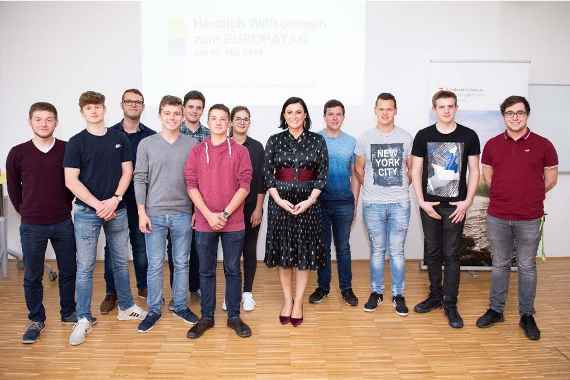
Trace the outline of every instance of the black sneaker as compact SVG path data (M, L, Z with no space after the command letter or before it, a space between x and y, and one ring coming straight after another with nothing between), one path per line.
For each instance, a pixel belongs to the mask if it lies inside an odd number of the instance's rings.
M317 287L313 293L309 296L309 302L312 304L318 304L322 303L327 296L328 296L329 292L320 287Z
M159 319L161 318L161 314L157 314L152 312L149 312L143 321L140 322L138 326L137 331L141 333L145 333L151 330Z
M172 299L171 299L168 304L168 310L171 311L175 311L175 309L174 304Z
M358 299L351 288L341 291L342 297L346 304L350 305L351 306L357 306L358 304Z
M484 315L483 315L477 320L476 325L477 327L481 328L485 328L490 327L496 323L499 322L503 322L504 318L503 313L496 312L495 310L489 308Z
M426 313L438 308L442 308L442 299L440 298L432 297L431 294L428 298L423 301L419 303L414 307L414 311L417 313Z
M214 320L212 319L207 319L201 318L187 333L187 338L192 339L196 339L200 337L209 329L213 327L214 327Z
M396 313L400 316L407 316L409 312L407 305L406 307L405 298L401 295L397 295L392 297L392 303Z
M446 316L447 316L450 327L455 328L462 328L464 327L464 323L462 318L460 315L456 306L447 306L443 308Z
M73 312L73 313L67 316L65 316L61 317L61 322L67 324L73 324L78 322L78 320L76 312ZM91 323L91 326L95 326L97 322L97 318L92 316L89 319Z
M25 331L22 337L22 343L26 344L30 344L34 343L39 339L41 332L45 327L45 323L40 321L30 321L30 322Z
M245 338L250 337L252 334L250 327L246 324L238 317L236 318L228 319L227 322L227 326L235 331L236 335L240 337Z
M372 292L370 295L368 300L366 304L364 305L363 310L367 312L374 312L377 307L377 306L382 304L383 302L383 294Z
M75 323L78 321L76 312L74 312L66 316L62 316L61 318L61 322L66 323Z
M175 311L173 313L180 318L185 322L190 325L194 325L198 322L199 318L189 309L191 308L187 308L179 312Z
M533 340L540 340L540 331L535 321L533 316L530 314L526 314L522 316L519 323L520 327L524 330L524 332L528 339Z

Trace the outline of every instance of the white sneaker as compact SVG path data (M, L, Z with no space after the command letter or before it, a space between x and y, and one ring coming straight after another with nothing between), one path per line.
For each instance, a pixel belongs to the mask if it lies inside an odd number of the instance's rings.
M117 320L144 320L146 317L148 313L136 304L132 304L134 305L125 310L121 310L119 306L118 308Z
M75 323L71 334L69 338L69 343L74 346L79 345L85 342L86 336L90 333L92 325L90 321L86 318L82 318L76 323Z
M255 309L256 303L251 292L243 292L242 296L242 300L243 306L244 311L252 311Z
M222 305L222 309L225 311L227 311L227 306L225 300L224 300Z

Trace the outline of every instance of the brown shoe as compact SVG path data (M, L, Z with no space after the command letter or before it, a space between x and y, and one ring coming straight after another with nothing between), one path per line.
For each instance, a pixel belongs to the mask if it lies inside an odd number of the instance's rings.
M146 299L147 297L147 288L140 289L139 287L138 292L138 296L141 298Z
M107 294L102 302L100 306L100 313L103 314L108 314L116 307L117 303L117 298L116 294Z

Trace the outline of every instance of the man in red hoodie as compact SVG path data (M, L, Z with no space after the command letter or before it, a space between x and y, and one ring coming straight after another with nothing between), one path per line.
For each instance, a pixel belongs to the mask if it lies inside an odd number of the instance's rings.
M222 241L224 269L226 284L225 294L228 313L227 325L235 331L237 335L244 338L251 336L251 330L240 318L241 284L240 259L245 233L243 203L249 191L252 174L252 169L248 150L227 136L230 114L229 108L222 104L215 104L208 110L208 126L212 135L193 148L186 162L184 172L188 193L196 209L195 236L199 260L202 317L188 332L187 337L191 339L199 338L203 333L214 326L217 249L220 237Z

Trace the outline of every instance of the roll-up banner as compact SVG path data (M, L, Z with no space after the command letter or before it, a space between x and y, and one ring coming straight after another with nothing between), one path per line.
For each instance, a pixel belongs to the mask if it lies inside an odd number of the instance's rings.
M505 128L504 123L500 110L500 104L509 96L513 95L528 96L529 73L530 61L526 60L511 61L505 60L431 60L429 64L429 125L435 123L435 116L431 108L431 98L435 92L443 89L452 91L458 96L458 111L456 115L456 122L472 129L478 134L482 152L484 146L489 139L503 132ZM492 254L487 235L486 220L489 201L488 188L480 175L476 196L467 216L461 239L459 256L462 270L490 270L492 266ZM516 261L511 267L516 267Z

